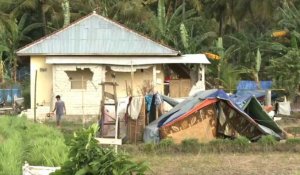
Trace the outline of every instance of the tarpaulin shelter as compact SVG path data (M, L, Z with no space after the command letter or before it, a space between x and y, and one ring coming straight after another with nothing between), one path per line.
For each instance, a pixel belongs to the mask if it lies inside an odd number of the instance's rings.
M201 91L183 101L177 105L167 113L163 115L157 120L151 123L145 128L144 135L144 142L157 142L161 139L169 137L173 138L175 142L179 143L183 140L189 138L193 138L197 139L201 142L207 142L218 137L235 137L238 135L244 136L253 141L258 139L263 135L273 135L275 138L280 139L284 137L284 132L278 127L274 121L272 121L262 109L254 97L249 97L243 100L242 100L247 106L244 111L242 107L246 107L243 105L239 107L231 97L230 97L222 90L212 89L214 90Z

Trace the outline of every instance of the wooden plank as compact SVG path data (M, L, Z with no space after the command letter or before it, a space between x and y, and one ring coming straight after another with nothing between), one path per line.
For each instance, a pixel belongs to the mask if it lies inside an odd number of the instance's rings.
M112 94L107 92L104 92L104 96L110 99L116 100L115 99L115 95Z
M180 97L180 80L170 80L169 86L170 92L170 97L177 98L175 97Z
M181 87L180 93L180 97L186 97L188 96L192 86L191 85L191 80L189 79L181 79L180 82L180 89Z
M13 110L13 108L9 107L3 107L5 108L0 108L0 112L1 111Z
M107 144L118 145L122 145L122 139L108 138L94 138L99 141L100 144Z
M103 82L98 85L106 85L117 86L119 85L115 82Z

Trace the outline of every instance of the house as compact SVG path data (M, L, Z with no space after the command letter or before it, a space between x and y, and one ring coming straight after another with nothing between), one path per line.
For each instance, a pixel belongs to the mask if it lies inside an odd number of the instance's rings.
M169 47L156 42L113 21L97 14L93 12L66 27L40 39L18 50L17 53L18 57L30 56L31 92L31 110L37 105L37 114L43 116L52 109L55 101L55 96L59 94L65 102L67 107L67 114L72 116L81 115L95 116L99 115L100 103L102 95L100 82L111 81L115 81L118 83L117 90L118 97L124 97L130 95L141 95L146 87L147 91L152 88L156 91L162 93L164 92L164 72L163 65L170 64L181 64L185 63L200 64L199 75L199 80L204 88L204 64L210 64L204 54L199 54L181 55L181 53Z

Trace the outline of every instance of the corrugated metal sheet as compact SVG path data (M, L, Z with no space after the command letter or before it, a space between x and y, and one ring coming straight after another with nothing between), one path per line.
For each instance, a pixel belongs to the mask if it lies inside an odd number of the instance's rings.
M74 23L63 29L20 49L17 53L19 55L178 55L179 52L169 48L135 32L119 24L94 13Z
M132 57L126 56L121 57L113 56L103 56L99 57L95 56L47 56L46 59L46 63L49 64L98 64L119 65L143 65L164 64L181 63L202 64L210 64L210 63L204 54L186 54L188 55L176 56L130 56Z

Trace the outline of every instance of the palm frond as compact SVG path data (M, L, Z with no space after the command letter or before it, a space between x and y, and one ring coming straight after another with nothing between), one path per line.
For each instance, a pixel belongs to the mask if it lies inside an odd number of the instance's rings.
M189 38L188 33L186 29L184 24L182 23L180 26L181 39L184 47L186 49L190 48L189 47Z

